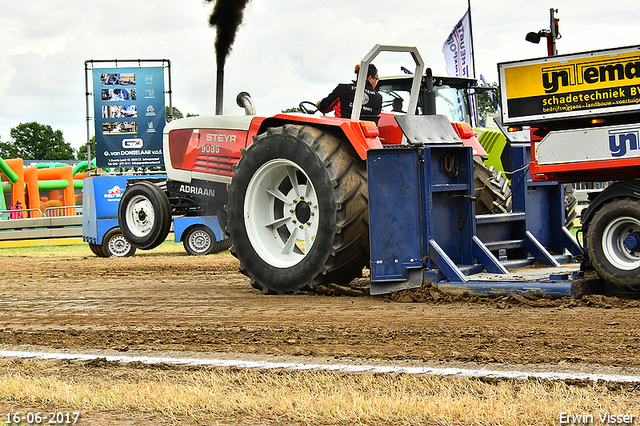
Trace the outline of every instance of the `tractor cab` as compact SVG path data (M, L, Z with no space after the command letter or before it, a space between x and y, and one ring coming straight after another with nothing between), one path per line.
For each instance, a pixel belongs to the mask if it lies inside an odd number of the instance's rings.
M448 117L451 122L463 122L472 124L472 120L468 89L475 87L477 83L475 79L455 77L432 77L435 96L436 114ZM409 75L381 77L377 88L383 99L382 113L406 113L410 95L413 78ZM427 90L421 90L419 94L416 115L427 115ZM422 76L421 88L426 88L426 76Z
M417 98L417 104L414 113L416 115L428 115L433 113L447 117L465 146L472 146L475 156L488 155L478 141L472 129L475 121L471 112L471 97L469 90L477 85L477 81L473 79L456 77L436 77L423 75L420 81L420 88ZM381 117L378 124L381 143L385 145L396 145L403 143L403 135L396 123L395 116L399 114L407 114L411 91L415 76L409 75L385 77L380 78L377 89L383 98ZM433 88L429 90L427 82L430 77ZM429 97L435 100L429 107ZM435 111L431 112L435 107Z

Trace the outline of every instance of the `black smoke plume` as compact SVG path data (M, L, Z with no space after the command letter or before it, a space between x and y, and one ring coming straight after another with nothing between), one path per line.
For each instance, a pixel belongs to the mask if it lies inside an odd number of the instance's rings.
M238 28L242 22L244 9L249 0L205 0L210 3L215 2L213 10L209 20L209 25L216 28L216 38L215 42L217 66L218 70L223 70L226 59L231 50L236 34Z

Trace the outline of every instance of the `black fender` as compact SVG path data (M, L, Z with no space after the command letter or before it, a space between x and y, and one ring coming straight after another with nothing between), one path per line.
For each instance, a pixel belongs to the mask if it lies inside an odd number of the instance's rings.
M622 198L629 198L634 199L640 202L640 180L636 179L630 180L617 182L609 186L599 193L595 199L591 201L588 207L582 212L581 221L583 228L587 229L594 213L604 204L613 199Z

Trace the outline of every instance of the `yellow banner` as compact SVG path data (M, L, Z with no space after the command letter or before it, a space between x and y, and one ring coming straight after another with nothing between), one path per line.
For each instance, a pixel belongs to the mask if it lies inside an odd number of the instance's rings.
M582 117L589 115L636 112L640 107L640 46L604 50L499 64L503 124L540 123L552 119Z
M607 54L570 59L556 60L552 58L545 59L540 62L505 67L505 75L506 93L508 99L542 96L556 94L566 94L587 91L601 90L629 86L640 85L640 52L636 49L618 54ZM616 96L612 92L610 96Z

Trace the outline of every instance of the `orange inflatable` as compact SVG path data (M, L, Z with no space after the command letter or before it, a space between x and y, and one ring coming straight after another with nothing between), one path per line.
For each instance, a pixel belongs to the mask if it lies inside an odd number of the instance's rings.
M74 182L73 168L69 166L47 167L43 168L35 167L24 167L23 159L3 160L3 169L9 174L12 170L17 176L19 181L11 182L11 206L20 201L28 211L28 217L42 217L43 207L69 207L71 208L54 209L50 210L50 215L59 215L72 216L76 214L75 209L77 198L73 189L82 187L82 178L86 177L87 173L76 173L75 178L80 182ZM40 191L48 191L48 197L40 197ZM57 202L47 206L49 200ZM8 180L4 174L0 173L4 180Z
M71 166L66 166L62 167L57 167L37 169L37 176L38 180L63 180L67 182L66 187L62 188L62 202L63 206L75 206L75 200L73 178L73 170ZM71 209L65 209L64 214L68 216L75 215L75 208ZM56 195L50 193L49 198L52 199L52 195Z
M9 160L5 160L6 165L10 167L13 172L18 176L18 181L11 184L11 205L15 205L18 200L24 205L25 201L24 181L23 164L23 159L11 159ZM4 177L4 174L1 175Z

